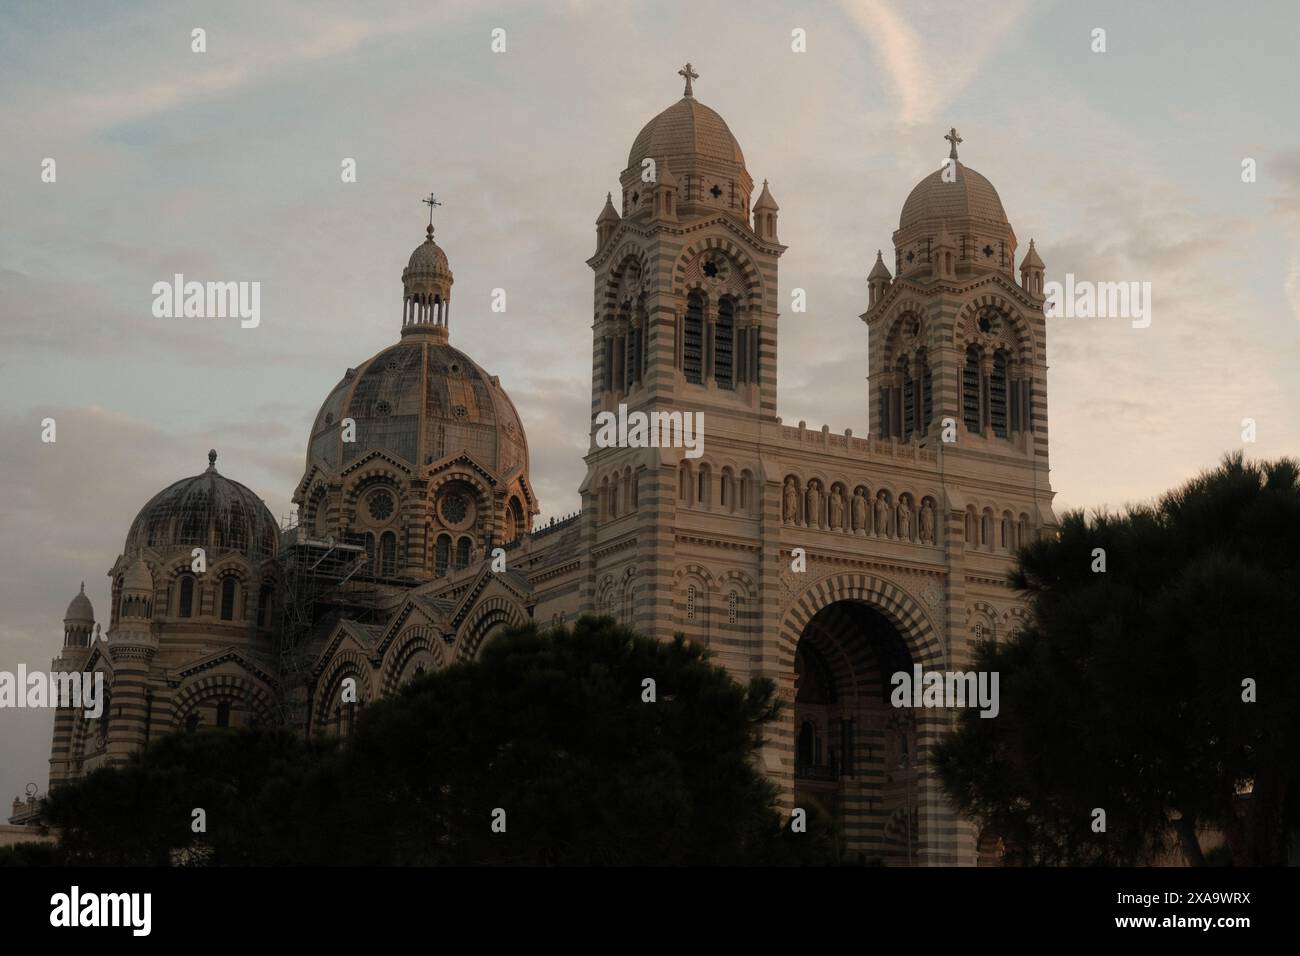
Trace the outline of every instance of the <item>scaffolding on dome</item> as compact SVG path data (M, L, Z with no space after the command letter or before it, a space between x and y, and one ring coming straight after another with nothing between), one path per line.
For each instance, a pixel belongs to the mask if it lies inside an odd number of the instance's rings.
M321 627L345 617L367 623L378 615L380 592L368 570L373 558L363 542L313 538L291 517L282 522L279 555L281 594L281 625L278 636L281 717L284 725L306 731L312 659L319 650L310 639Z

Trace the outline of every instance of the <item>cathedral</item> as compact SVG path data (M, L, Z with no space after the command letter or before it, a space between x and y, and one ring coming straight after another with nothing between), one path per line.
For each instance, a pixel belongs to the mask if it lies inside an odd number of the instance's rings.
M162 735L209 726L289 725L305 735L347 734L359 711L422 672L473 659L497 632L529 621L548 629L593 612L660 640L682 632L739 680L771 677L785 706L757 758L788 808L815 806L839 822L852 855L893 865L971 865L993 857L990 841L949 807L926 755L957 718L955 709L894 709L888 677L898 670L966 670L975 641L1014 631L1025 607L1006 582L1017 546L1055 527L1048 464L1043 263L1031 242L1016 265L1018 241L993 184L957 159L958 134L949 132L950 160L907 194L893 238L892 271L878 251L863 289L869 435L785 423L778 415L780 209L766 181L756 189L740 145L721 116L696 98L689 64L683 96L643 126L594 226L591 411L699 414L706 426L702 448L634 447L591 439L579 513L541 525L524 424L501 381L452 344L453 268L431 225L404 268L395 343L343 373L312 422L287 528L209 451L206 467L162 490L141 508L110 571L113 602L101 624L83 590L69 604L56 670L103 671L110 697L99 719L68 707L57 711L50 762L51 788L117 761Z

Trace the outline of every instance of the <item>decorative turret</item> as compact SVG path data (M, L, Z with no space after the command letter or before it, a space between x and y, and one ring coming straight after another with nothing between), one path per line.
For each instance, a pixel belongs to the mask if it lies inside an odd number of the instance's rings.
M69 604L64 620L64 648L84 648L89 646L94 624L94 614L92 605L85 593L83 581L80 591Z
M874 308L884 295L888 288L892 279L891 273L883 262L882 253L878 249L876 262L868 276L869 290L869 298L868 309Z
M598 238L597 243L597 250L603 248L605 244L613 234L622 219L612 203L612 194L607 192L607 201L596 221Z
M1043 296L1044 280L1044 264L1036 251L1034 241L1031 237L1028 251L1021 264L1020 268L1022 288L1031 294L1038 296Z
M440 342L447 343L451 286L453 279L446 255L434 240L433 209L442 204L431 194L423 202L430 207L430 220L426 230L426 240L414 250L402 275L404 289L402 336L417 333L433 335Z
M764 180L762 190L753 208L753 231L759 238L777 243L777 226L779 207L770 192L767 180Z
M653 189L654 200L651 215L653 220L672 222L677 220L675 205L678 181L665 161L658 164L658 180Z
M132 621L147 622L152 618L154 590L153 578L148 566L143 559L137 557L127 570L123 580L120 599L119 624L125 624Z

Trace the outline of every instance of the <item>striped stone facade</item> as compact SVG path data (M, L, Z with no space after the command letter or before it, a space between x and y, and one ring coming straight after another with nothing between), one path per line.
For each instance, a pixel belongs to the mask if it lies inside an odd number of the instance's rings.
M959 164L956 182L931 175L912 191L895 237L895 277L880 257L867 280L863 368L869 369L868 436L784 423L777 415L779 210L766 183L756 201L742 153L723 120L688 93L641 131L621 177L621 214L610 197L598 221L593 270L591 436L579 514L538 528L524 446L524 467L465 449L412 462L378 439L337 467L312 453L296 491L300 540L351 540L397 528L395 568L376 557L351 583L365 582L371 614L347 614L310 634L300 674L282 673L276 652L283 607L264 619L256 597L260 581L280 581L285 562L216 548L186 616L178 605L190 547L154 547L122 555L114 569L114 608L106 641L85 640L84 609L61 659L69 666L103 669L112 683L112 714L105 722L59 712L51 756L51 784L71 779L166 732L212 723L272 723L290 714L305 734L346 733L358 710L422 672L474 658L493 635L524 621L551 628L588 613L607 614L658 640L685 633L741 682L760 675L774 680L784 710L758 756L787 809L814 808L839 820L852 855L893 865L975 865L980 836L945 801L927 757L957 716L952 709L894 709L889 676L900 670L965 670L977 638L1001 639L1025 613L1006 581L1017 546L1055 526L1048 477L1045 343L1041 260L1031 251L1015 281L1015 235L988 180ZM699 449L603 439L598 423L604 414L702 415L704 436ZM127 566L139 561L152 577L149 620L118 620ZM450 531L474 541L470 560L449 559L436 542ZM220 572L240 581L234 620L223 619ZM327 407L350 388L351 372L326 402L315 428L338 427ZM395 517L378 517L370 495L391 493ZM465 496L463 520L444 506L450 488ZM433 332L403 326L407 344ZM421 395L436 369L425 355Z

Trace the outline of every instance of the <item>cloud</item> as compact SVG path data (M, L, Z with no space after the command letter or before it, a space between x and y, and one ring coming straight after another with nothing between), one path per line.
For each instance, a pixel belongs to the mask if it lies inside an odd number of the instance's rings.
M1014 30L1023 25L1028 4L1022 0L982 6L977 17L946 3L925 2L905 4L906 16L888 0L841 0L841 7L874 47L898 103L898 120L909 125L930 122L944 105L957 98Z

